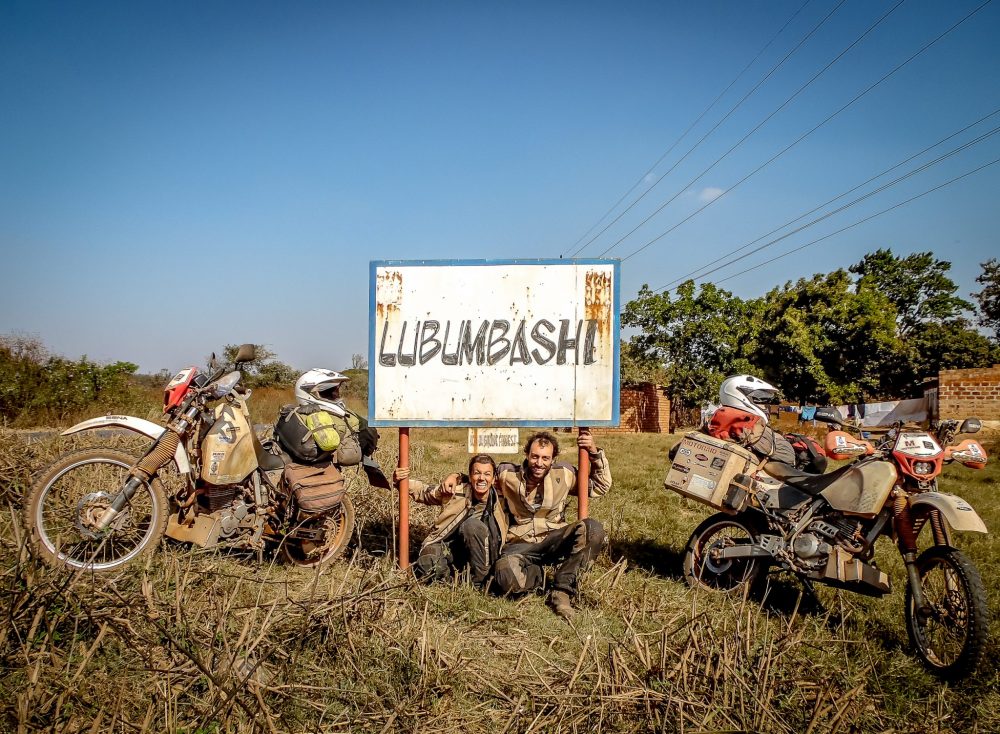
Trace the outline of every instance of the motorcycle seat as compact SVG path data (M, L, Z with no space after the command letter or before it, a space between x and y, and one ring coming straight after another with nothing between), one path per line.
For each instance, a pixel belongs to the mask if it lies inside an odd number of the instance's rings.
M822 491L834 483L852 468L850 464L827 474L811 474L781 462L768 462L764 468L769 475L814 497L819 495Z

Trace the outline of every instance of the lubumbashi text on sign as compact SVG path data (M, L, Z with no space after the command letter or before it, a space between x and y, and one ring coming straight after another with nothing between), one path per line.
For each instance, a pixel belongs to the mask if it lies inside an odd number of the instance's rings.
M435 359L445 365L495 365L505 362L509 365L522 364L590 365L596 362L595 356L598 327L598 319L560 319L557 324L543 318L531 324L524 318L515 324L505 319L475 321L463 319L456 326L451 320L443 321L429 319L415 322L414 327L407 321L398 322L398 333L390 331L390 321L383 324L378 360L380 365L385 367L425 365Z

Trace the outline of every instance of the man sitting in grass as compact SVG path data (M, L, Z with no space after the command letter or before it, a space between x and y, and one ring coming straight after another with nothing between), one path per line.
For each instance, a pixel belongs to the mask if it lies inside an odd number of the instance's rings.
M503 462L498 469L499 485L512 517L512 522L507 535L507 542L495 567L496 582L503 593L520 594L543 586L546 565L554 565L554 576L549 604L558 615L568 620L574 615L571 600L577 593L579 577L600 551L605 541L604 529L599 521L590 518L567 524L565 513L570 496L577 493L577 469L569 464L554 461L559 453L558 441L553 434L543 431L529 436L524 447L525 461L519 466ZM611 489L612 481L608 462L603 450L598 449L590 432L581 430L576 443L590 453L589 496L601 496Z
M442 507L433 528L424 541L413 568L417 578L429 581L448 577L456 571L469 567L471 582L480 587L484 586L502 547L508 528L506 504L495 488L496 465L490 456L478 453L469 462L468 481L454 480L431 487L422 481L413 478L409 479L409 495L415 502ZM410 476L410 468L397 468L393 475L394 485L398 488L400 481Z

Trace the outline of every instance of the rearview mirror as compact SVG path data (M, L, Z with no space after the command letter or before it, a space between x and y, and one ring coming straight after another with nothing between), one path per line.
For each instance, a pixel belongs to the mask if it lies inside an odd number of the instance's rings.
M839 411L835 408L827 406L828 407L818 407L815 412L814 419L829 424L838 425L842 425L844 421Z
M981 422L979 418L971 417L964 420L960 427L958 432L963 434L970 433L975 433L981 431Z
M256 356L255 344L246 343L241 345L240 346L234 361L237 364L253 361Z

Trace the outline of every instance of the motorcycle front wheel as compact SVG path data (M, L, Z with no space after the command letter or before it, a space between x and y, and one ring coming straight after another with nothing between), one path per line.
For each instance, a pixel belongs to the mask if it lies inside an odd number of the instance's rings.
M106 531L97 530L96 523L127 480L136 459L127 453L104 449L89 449L68 454L53 463L33 485L24 510L25 523L35 550L49 565L103 572L120 568L155 546L164 533L167 522L167 499L161 483L156 479L142 485Z
M293 532L283 540L281 547L283 556L292 564L304 567L316 567L328 563L343 554L352 536L355 525L355 510L350 497L345 494L338 508L326 514L308 517L301 521Z
M980 662L988 633L988 615L985 590L979 573L968 557L959 550L945 546L934 546L923 552L916 562L926 609L917 611L911 588L907 586L904 610L909 639L923 662L933 674L945 679L954 680L965 677L974 671Z
M687 544L683 564L684 578L690 587L702 586L717 591L732 591L753 583L762 570L762 564L758 558L724 558L719 555L723 549L740 545L749 545L757 539L757 533L751 524L743 517L719 513L706 519L693 532Z

